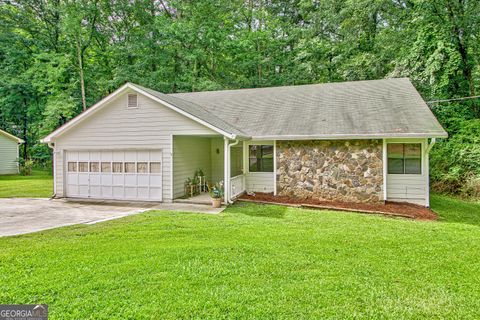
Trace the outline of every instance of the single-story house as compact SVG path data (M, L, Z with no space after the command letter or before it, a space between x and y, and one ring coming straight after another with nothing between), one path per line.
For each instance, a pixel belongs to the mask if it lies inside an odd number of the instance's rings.
M54 151L55 197L64 197L159 201L169 202L185 195L184 182L200 167L210 182L225 181L225 202L229 202L243 192L263 192L294 197L361 202L405 201L429 206L429 177L428 154L436 138L445 138L447 134L407 77L380 80L172 94L166 94L128 82L102 100L43 139Z
M19 155L19 145L23 143L23 140L7 132L0 130L0 175L9 174L19 174L19 167L18 163Z

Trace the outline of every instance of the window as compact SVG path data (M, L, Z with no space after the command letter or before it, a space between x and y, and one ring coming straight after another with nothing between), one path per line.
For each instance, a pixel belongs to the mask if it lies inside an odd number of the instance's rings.
M113 169L113 173L122 173L123 171L123 163L121 162L113 162L112 165Z
M78 171L81 172L88 172L88 162L79 162L78 165Z
M387 145L388 165L388 174L421 174L421 144L413 144L393 143Z
M159 162L151 162L150 165L150 173L160 173L161 171L161 163Z
M125 162L125 173L135 173L135 162Z
M137 165L137 173L148 173L148 163L146 162L138 162Z
M128 96L127 100L128 100L127 104L127 108L138 108L138 99L137 94L128 94Z
M249 172L273 172L273 145L249 145Z
M99 163L97 162L90 162L90 172L99 172Z
M101 172L110 173L111 171L111 163L109 162L102 162L101 165Z
M75 162L68 162L68 172L77 172L77 163Z

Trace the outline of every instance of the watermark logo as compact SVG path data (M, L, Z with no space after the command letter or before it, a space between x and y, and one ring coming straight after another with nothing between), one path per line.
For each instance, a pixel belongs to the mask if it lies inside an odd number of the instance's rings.
M0 305L0 320L44 320L48 319L48 306L45 304L40 304L38 305Z

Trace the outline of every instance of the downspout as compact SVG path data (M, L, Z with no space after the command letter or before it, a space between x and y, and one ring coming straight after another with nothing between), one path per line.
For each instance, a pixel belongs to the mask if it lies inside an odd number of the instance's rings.
M53 172L53 186L54 192L51 198L55 198L56 196L56 186L57 182L56 175L56 153L54 144L52 142L48 142L47 146L53 150L53 158L52 162Z
M429 153L436 141L436 138L432 138L430 144L428 144L428 138L427 141L426 141L428 145L425 151L425 157L426 183L426 201L425 205L426 207L430 207L430 188L429 169Z
M227 205L231 203L232 203L230 195L230 166L231 168L230 159L230 148L238 144L239 140L237 139L233 142L229 144L229 139L226 137L224 137L224 188L224 192L225 204Z
M433 146L436 142L436 138L432 138L430 144L428 144L428 146L426 150L427 155L428 154Z

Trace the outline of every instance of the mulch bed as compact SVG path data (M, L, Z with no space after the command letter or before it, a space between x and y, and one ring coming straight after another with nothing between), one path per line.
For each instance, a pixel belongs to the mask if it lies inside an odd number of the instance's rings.
M334 201L324 201L316 199L296 199L284 196L275 196L269 193L255 193L255 195L250 195L244 194L238 198L242 201L287 205L292 206L319 209L324 209L357 212L375 214L380 214L390 216L397 216L420 220L436 220L437 216L433 211L428 208L418 205L408 203L392 202L387 202L384 204L373 204L357 203Z

